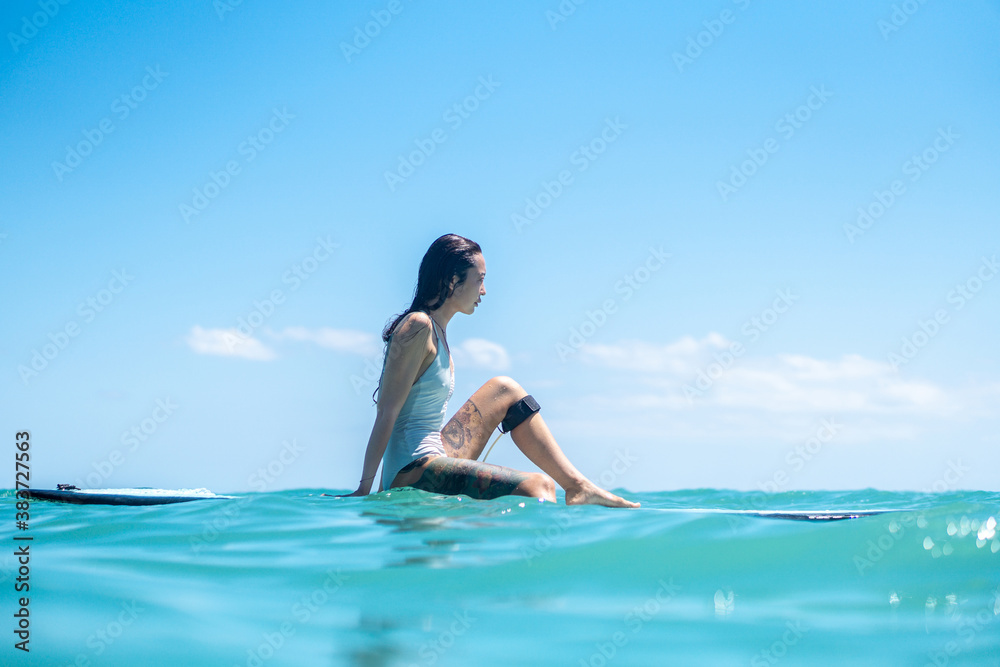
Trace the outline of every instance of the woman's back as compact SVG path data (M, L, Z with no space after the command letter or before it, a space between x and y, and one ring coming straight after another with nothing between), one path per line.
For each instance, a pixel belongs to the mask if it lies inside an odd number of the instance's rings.
M388 489L396 475L401 469L414 460L428 454L445 455L440 433L444 424L448 401L454 391L454 375L451 369L450 358L442 333L434 319L430 318L437 343L437 353L431 363L412 385L397 417L383 457L382 488ZM392 349L393 340L391 335L386 354ZM386 366L384 357L383 374ZM402 326L400 321L397 331Z

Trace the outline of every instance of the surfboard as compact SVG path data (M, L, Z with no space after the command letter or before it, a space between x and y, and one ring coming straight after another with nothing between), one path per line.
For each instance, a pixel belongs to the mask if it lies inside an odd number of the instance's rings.
M218 495L206 489L177 489L173 490L148 488L90 489L81 489L67 485L60 485L58 490L34 489L26 489L20 493L30 499L75 504L125 505L130 506L157 505L170 504L210 499L230 499L235 496Z
M748 510L717 508L649 508L645 511L654 511L670 513L694 513L717 514L778 519L806 521L840 521L903 511L894 509L838 510Z
M838 510L764 510L713 508L681 507L673 508L653 508L641 507L633 511L687 514L717 514L729 516L736 516L804 521L837 521L861 518L889 513L909 511L913 510L879 508L875 509L853 510L844 509ZM323 493L321 497L337 498L342 496Z
M24 490L20 493L30 499L73 504L90 504L136 506L173 504L198 500L212 500L231 499L236 497L216 494L204 488L190 489L121 488L117 489L80 489L72 485L60 484L57 490L33 489ZM839 521L904 511L895 509L837 510L757 510L714 508L640 508L640 511L693 514L710 514L804 521Z

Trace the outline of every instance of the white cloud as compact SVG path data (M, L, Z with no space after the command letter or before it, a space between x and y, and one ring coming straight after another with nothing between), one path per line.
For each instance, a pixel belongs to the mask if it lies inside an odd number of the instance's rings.
M380 355L382 348L382 344L380 339L370 333L351 329L337 329L326 327L311 329L304 327L288 327L279 332L267 332L270 337L281 340L307 341L329 349L365 356Z
M481 368L498 371L508 370L510 366L509 355L503 346L488 340L477 338L471 338L463 341L451 350L455 364L466 367Z
M686 336L673 343L660 345L638 340L627 340L615 345L585 344L580 348L582 361L617 369L680 374L697 372L698 361L709 356L709 351L725 349L730 343L718 333L710 333L707 337L699 341L690 336Z
M932 382L903 377L887 363L848 354L834 360L823 360L795 354L755 357L745 350L739 357L729 354L731 342L714 333L700 340L688 336L666 345L631 340L612 345L585 345L580 348L581 360L585 363L636 373L636 382L655 390L618 397L617 403L671 410L688 410L711 406L732 409L747 409L775 413L858 413L877 414L952 415L960 409L960 401Z
M191 349L200 354L236 357L262 361L274 359L276 355L273 351L255 338L242 338L235 328L227 329L205 329L196 325L191 330L185 340Z

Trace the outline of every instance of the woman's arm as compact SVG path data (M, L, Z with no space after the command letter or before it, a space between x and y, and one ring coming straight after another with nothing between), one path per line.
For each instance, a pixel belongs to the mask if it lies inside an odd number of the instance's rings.
M381 389L375 422L366 449L360 483L358 489L350 496L361 496L368 495L371 491L379 464L387 446L390 436L401 406L394 406L391 412L387 407L383 407Z
M423 312L414 312L400 322L391 339L379 392L375 422L367 445L359 488L348 496L364 496L370 493L379 464L387 446L396 420L413 384L416 380L425 361L434 351L431 346L431 318Z

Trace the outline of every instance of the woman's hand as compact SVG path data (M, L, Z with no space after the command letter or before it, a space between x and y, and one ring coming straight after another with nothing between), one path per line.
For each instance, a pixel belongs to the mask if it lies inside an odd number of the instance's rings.
M366 490L362 487L359 487L357 490L349 494L336 495L332 497L340 498L353 497L360 497L365 496L369 494L370 490Z
M358 489L349 494L333 495L332 497L342 498L351 497L361 497L369 495L371 493L372 481L375 477L374 473L371 477L363 478L359 483ZM330 494L322 494L326 496L330 496Z

